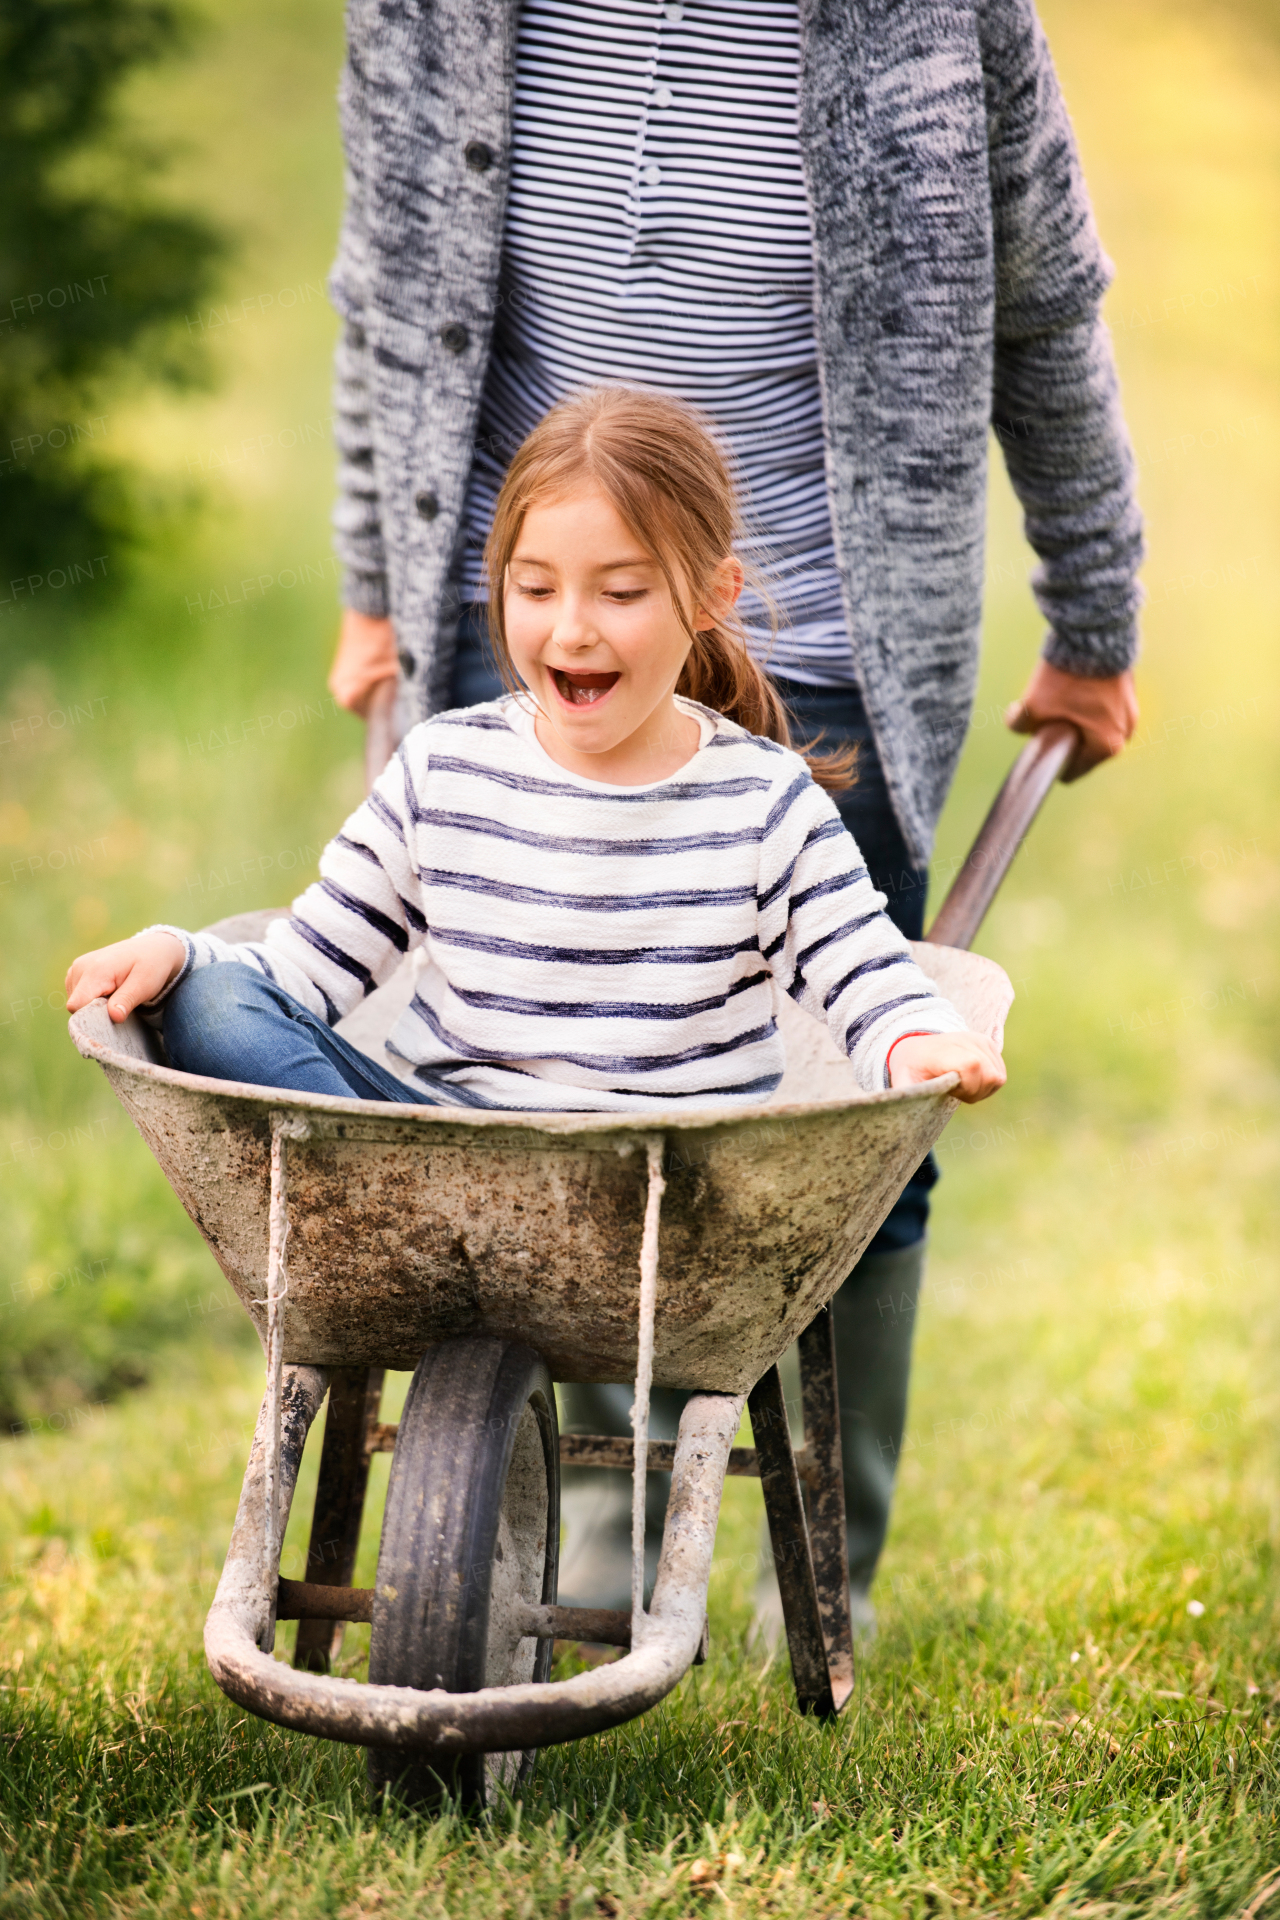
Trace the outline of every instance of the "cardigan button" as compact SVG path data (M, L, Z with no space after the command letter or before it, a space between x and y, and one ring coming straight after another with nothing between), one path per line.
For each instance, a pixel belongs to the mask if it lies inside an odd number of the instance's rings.
M435 492L429 489L422 489L415 494L414 503L419 516L426 521L432 521L437 517L439 510L438 498Z
M416 668L415 656L406 650L401 650L398 655L398 659L401 670L406 679L413 678Z
M464 150L464 156L467 167L470 171L481 174L489 170L493 162L493 154L491 148L484 142L477 139L468 142Z
M447 350L454 354L461 354L468 347L470 335L466 326L459 322L450 322L440 329L440 340Z

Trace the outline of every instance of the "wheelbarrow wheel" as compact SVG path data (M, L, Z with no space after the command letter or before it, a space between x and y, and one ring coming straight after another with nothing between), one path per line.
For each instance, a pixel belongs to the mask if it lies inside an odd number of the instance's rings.
M557 1588L559 1536L559 1443L552 1382L542 1359L528 1347L493 1339L460 1338L432 1347L418 1364L399 1425L390 1472L373 1605L369 1681L461 1693L548 1679L554 1641L533 1639L521 1630L527 1606L555 1603ZM510 1790L529 1775L535 1752L460 1755L435 1751L371 1748L367 1753L372 1790L412 1807L427 1808L453 1798L475 1811L487 1804L496 1786Z

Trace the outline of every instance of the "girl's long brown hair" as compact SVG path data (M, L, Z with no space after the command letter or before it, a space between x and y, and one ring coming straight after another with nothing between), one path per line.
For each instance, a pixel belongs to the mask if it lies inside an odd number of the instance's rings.
M693 630L694 610L716 605L715 572L744 530L731 469L708 424L693 408L674 398L637 388L602 385L572 396L553 408L523 442L506 471L485 550L490 630L502 677L514 691L518 686L505 634L504 582L524 518L535 501L559 498L588 482L600 490L660 567L691 649L675 690L722 714L754 734L790 747L793 743L787 709L771 681L749 653L741 617L730 607L710 629ZM843 791L853 784L856 747L820 754L815 741L801 748L816 780L829 791ZM748 574L754 590L770 605L760 581ZM691 599L686 608L680 582Z

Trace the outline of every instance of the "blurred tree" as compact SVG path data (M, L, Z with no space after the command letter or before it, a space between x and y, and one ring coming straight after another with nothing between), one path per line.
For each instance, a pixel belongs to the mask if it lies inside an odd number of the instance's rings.
M108 386L125 376L179 385L199 383L204 371L199 350L182 319L208 290L225 242L202 216L165 207L145 192L163 157L127 129L116 107L121 85L139 68L183 47L189 18L168 0L0 0L0 309L0 582L89 562L107 552L118 562L143 517L125 466L104 456L105 427L100 411Z

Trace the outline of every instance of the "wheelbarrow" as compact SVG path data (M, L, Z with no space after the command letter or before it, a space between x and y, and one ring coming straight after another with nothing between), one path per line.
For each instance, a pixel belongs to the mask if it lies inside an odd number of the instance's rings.
M372 1784L418 1806L452 1794L473 1807L524 1778L538 1749L624 1723L662 1700L707 1650L706 1603L721 1492L726 1473L760 1478L799 1710L835 1717L854 1689L839 1422L830 1301L955 1109L954 1074L914 1088L864 1093L823 1027L780 995L788 1068L774 1097L751 1108L676 1108L644 1115L530 1114L339 1099L220 1081L171 1070L157 1035L135 1016L114 1027L100 999L69 1021L78 1051L99 1063L260 1333L268 1376L228 1553L204 1633L208 1665L225 1694L271 1722L368 1749ZM974 1029L1000 1040L1013 989L1000 968L966 949L1076 738L1071 726L1045 727L1021 753L916 959ZM558 1606L559 1472L564 1465L633 1471L633 1587L630 1611ZM637 1381L632 1439L558 1434L553 1382ZM327 1394L328 1405L305 1581L280 1578L281 1547L307 1434ZM352 1586L370 1458L392 1452L375 1587ZM343 1026L373 1053L413 988L409 964ZM645 1473L671 1473L661 1552L649 1606L643 1595ZM557 1638L621 1646L623 1656L554 1682L549 1673ZM674 1444L647 1439L651 1386L691 1389ZM330 1673L346 1621L371 1623L367 1683ZM798 1338L805 1438L793 1446L776 1362ZM384 1370L414 1370L399 1424L379 1420ZM273 1654L280 1619L300 1621L292 1667ZM229 938L258 937L270 914L218 924ZM745 1404L755 1445L734 1446ZM371 739L371 773L386 758Z

